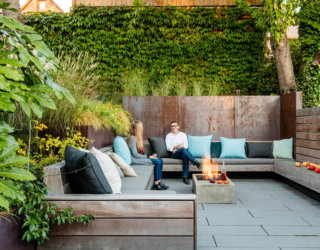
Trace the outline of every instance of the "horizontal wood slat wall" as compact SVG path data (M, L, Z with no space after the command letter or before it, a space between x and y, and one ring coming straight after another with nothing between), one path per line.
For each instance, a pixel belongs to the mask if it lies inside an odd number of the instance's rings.
M235 4L233 0L143 0L143 3L147 6L160 6L158 7L165 6L235 6ZM133 0L73 0L73 5L81 5L79 4L94 6L133 6ZM257 6L261 5L261 0L249 0L250 4L256 6Z
M50 240L36 248L41 250L60 249L68 250L79 249L93 250L100 249L185 249L196 249L196 204L195 200L165 200L165 197L159 197L154 199L138 200L81 200L54 200L59 208L72 207L75 215L88 214L92 214L97 217L88 225L83 225L79 223L62 225L55 227L49 234Z
M140 250L149 249L155 250L172 249L179 249L188 250L195 249L193 239L192 237L143 237L145 236L137 237L122 237L124 236L116 237L115 236L109 237L91 237L77 236L73 237L65 236L51 236L49 241L37 247L38 250L70 250L79 249L92 250L103 249L107 250L120 249L142 249Z
M133 201L93 201L56 201L55 203L61 208L65 208L72 207L74 212L76 216L83 214L92 214L99 218L158 218L193 218L194 216L193 201L161 201L157 200L153 201L141 201L137 200ZM170 206L167 204L170 203Z
M320 165L320 108L311 108L309 109L303 109L297 110L296 125L296 144L295 142L296 150L296 159L300 161L309 161Z

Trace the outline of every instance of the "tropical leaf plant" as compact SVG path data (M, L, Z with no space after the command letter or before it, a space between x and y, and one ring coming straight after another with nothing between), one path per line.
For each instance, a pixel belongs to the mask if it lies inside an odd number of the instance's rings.
M22 24L9 17L4 16L0 16L0 115L0 207L8 211L10 208L10 201L24 201L25 197L24 193L20 187L20 181L31 181L36 179L35 176L23 168L29 158L16 155L18 144L14 137L10 134L15 130L3 121L3 113L15 112L19 105L29 119L33 114L37 117L41 117L43 112L43 107L51 109L56 109L55 104L50 96L51 92L59 98L66 97L70 102L76 103L69 91L55 83L52 79L50 72L59 70L58 60L53 53L42 40L41 36L35 32L33 28ZM4 4L0 1L0 8L4 8L8 9L9 4Z

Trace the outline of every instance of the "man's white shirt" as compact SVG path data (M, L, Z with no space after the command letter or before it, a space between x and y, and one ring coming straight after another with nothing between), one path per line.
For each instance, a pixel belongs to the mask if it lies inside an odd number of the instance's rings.
M177 134L173 134L171 131L166 137L165 141L166 143L166 147L168 151L172 152L174 147L181 144L183 147L187 149L188 147L188 141L187 136L186 134L182 132L178 132Z

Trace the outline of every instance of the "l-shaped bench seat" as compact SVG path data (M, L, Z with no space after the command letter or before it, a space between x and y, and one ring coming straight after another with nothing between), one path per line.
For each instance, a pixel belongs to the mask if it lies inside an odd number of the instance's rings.
M236 159L228 158L224 159L216 158L212 160L220 165L224 162L228 172L273 172L277 174L316 192L320 194L320 174L318 174L313 171L308 170L304 167L297 168L295 165L296 160L290 159L258 158ZM182 171L182 159L163 158L163 172ZM151 148L148 142L144 142L144 149L147 154L152 154ZM201 172L197 167L190 164L190 172ZM201 162L202 159L196 159Z
M84 226L77 224L59 226L49 233L50 240L36 249L102 249L106 246L110 249L116 248L133 249L147 249L151 247L155 249L196 249L196 217L197 207L195 194L176 194L174 190L166 191L156 191L150 190L153 180L153 166L131 165L138 177L126 177L122 179L122 194L107 194L103 195L85 194L71 194L69 184L66 175L65 163L61 162L44 168L45 177L44 182L51 188L46 199L55 202L60 208L71 207L76 215L86 214L93 214L97 217L90 225ZM294 160L286 160L266 158L236 159L217 159L213 160L220 164L224 161L228 172L274 172L282 176L314 191L320 194L320 175L303 167L297 168ZM182 170L182 160L164 158L164 172ZM190 172L197 172L202 171L191 165ZM100 149L104 152L112 151L112 146ZM151 154L149 146L145 145L146 152Z
M63 250L84 249L88 250L105 249L150 249L151 245L153 249L196 249L196 217L197 207L195 194L176 194L174 190L158 191L150 190L153 182L153 165L131 165L138 177L122 177L122 194L71 194L66 172L65 161L44 168L44 181L50 189L46 200L56 203L59 208L71 207L76 215L87 214L93 214L96 218L88 225L84 226L80 224L67 224L56 227L49 234L49 240L36 248L45 250L56 249ZM100 149L104 152L112 151L112 146Z

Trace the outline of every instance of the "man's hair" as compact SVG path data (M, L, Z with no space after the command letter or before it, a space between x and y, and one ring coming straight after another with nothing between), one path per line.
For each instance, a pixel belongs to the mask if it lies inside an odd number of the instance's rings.
M178 124L178 122L177 121L173 121L172 120L171 125L174 123Z

